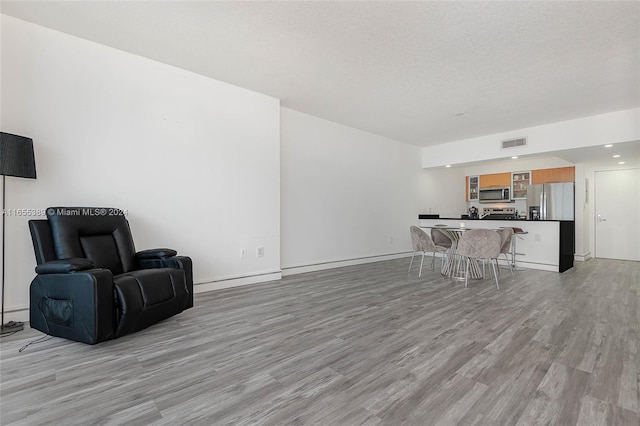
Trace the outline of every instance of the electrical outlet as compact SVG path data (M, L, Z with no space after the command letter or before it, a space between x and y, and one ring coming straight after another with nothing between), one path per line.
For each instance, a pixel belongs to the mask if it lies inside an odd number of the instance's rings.
M243 259L248 257L248 252L246 248L241 248L240 253L240 257L243 258Z
M538 242L541 241L541 234L535 234L534 238L536 242L537 240Z
M259 257L264 257L264 247L257 247L256 252L256 256Z

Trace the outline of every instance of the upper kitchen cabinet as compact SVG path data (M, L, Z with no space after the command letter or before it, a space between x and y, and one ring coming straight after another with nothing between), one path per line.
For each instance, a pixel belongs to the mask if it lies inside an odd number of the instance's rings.
M518 199L527 199L527 188L531 181L531 174L530 170L525 172L515 172L511 173L511 198L515 200Z
M479 183L479 187L483 189L485 188L500 187L510 187L511 183L511 175L510 171L505 173L489 174L485 175L481 175Z
M467 191L466 192L467 196L466 199L468 201L478 201L479 180L479 176L468 176L466 179L466 187Z
M562 182L575 182L575 167L571 167L567 167L546 169L533 170L531 176L531 184L555 183Z

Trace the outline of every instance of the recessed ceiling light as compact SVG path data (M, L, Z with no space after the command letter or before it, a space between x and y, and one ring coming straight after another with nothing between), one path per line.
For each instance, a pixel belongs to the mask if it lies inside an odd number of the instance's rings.
M609 148L613 146L612 144L608 144L604 145L605 148Z
M518 156L512 156L511 159L518 159Z
M451 165L447 165L444 167L449 168L451 167Z
M623 161L618 162L619 165L622 165L626 163Z
M621 156L618 154L616 154L611 157L613 158L618 158Z

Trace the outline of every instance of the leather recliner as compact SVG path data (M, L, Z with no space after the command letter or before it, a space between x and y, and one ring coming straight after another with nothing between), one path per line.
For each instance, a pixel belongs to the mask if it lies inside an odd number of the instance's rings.
M121 210L110 208L52 207L47 209L47 220L30 220L29 225L37 261L36 274L30 286L30 326L47 334L90 344L95 344L141 330L193 306L192 260L188 257L178 256L175 250L163 248L136 252L128 222Z

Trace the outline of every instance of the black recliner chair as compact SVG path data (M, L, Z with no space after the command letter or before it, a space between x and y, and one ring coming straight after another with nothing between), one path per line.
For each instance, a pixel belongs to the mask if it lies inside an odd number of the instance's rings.
M30 285L30 326L47 334L90 344L98 343L138 331L181 312L193 306L193 290L192 263L190 257L176 256L176 250L163 248L136 252L128 223L122 210L110 208L53 207L47 209L47 220L30 220L29 225L37 261L36 276Z

